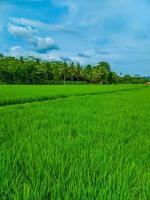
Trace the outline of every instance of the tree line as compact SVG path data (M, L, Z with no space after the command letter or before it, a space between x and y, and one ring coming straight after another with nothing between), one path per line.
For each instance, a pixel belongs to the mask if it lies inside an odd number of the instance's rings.
M78 83L82 83L105 84L129 83L144 83L148 81L148 78L137 75L133 76L127 75L122 76L118 74L111 70L110 64L106 62L100 62L94 66L90 65L82 66L78 63L58 61L43 61L39 59L32 57L25 58L23 57L18 58L9 56L0 55L0 83L3 84L59 84Z

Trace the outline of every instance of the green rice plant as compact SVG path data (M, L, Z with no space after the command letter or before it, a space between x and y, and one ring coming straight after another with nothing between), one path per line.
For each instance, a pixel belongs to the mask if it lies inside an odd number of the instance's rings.
M44 101L51 100L59 98L66 98L72 96L82 96L90 94L96 95L94 94L101 94L109 92L114 92L120 90L120 91L125 90L132 90L145 87L146 86L140 85L41 85L0 85L0 106L1 106L26 103L38 101Z
M71 91L69 91L70 98L65 98L27 104L22 104L0 107L0 199L3 200L60 200L100 199L105 200L150 200L150 127L149 123L150 115L150 87L144 87L125 85L127 86L112 86L108 87L94 86L90 86L85 93L85 86L80 87L80 92L73 86L72 93L78 91L71 96ZM93 87L93 94L98 88L104 92L92 95L90 87ZM88 93L85 95L81 95L83 87L83 94ZM18 89L16 92L19 95Z

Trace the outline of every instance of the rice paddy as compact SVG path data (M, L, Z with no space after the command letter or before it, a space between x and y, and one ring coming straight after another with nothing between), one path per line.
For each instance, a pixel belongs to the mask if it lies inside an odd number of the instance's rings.
M0 200L69 200L91 199L106 200L150 200L150 87L141 85L112 85L108 86L92 85L75 85L53 86L23 86L5 85L0 87Z

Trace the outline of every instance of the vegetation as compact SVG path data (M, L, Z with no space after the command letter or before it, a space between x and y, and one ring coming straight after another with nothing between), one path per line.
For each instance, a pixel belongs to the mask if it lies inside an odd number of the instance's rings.
M150 199L150 173L149 168L150 158L149 154L150 144L150 139L149 135L150 131L149 121L150 117L150 89L148 86L132 85L104 86L94 85L86 86L82 85L70 86L37 86L38 90L34 90L36 86L22 86L0 85L1 102L5 99L8 104L11 99L15 100L20 99L29 98L33 91L33 97L57 94L65 94L70 97L65 99L60 98L43 102L36 102L29 104L23 104L1 107L0 108L0 200L58 200L101 199L106 200L110 199L129 200L146 200ZM12 93L8 95L11 89Z
M43 86L37 85L1 85L0 88L0 106L16 104L23 103L38 101L53 100L51 99L66 98L72 96L79 96L92 95L110 93L117 91L128 90L140 89L144 86L142 85L135 86L129 85L101 85L103 86L88 84L86 85L41 85Z
M148 79L144 77L136 76L133 77L128 75L123 76L119 76L111 70L109 63L105 62L101 62L94 66L88 65L84 67L79 64L62 62L58 61L51 61L53 62L43 61L39 60L32 57L27 58L19 57L21 58L10 57L6 57L0 54L0 83L2 84L6 83L9 84L55 84L78 83L91 83L106 84L129 83L144 83L148 81Z

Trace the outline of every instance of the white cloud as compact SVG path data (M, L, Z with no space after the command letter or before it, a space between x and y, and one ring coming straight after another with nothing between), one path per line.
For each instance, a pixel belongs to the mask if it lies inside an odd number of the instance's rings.
M24 52L24 51L22 47L20 46L14 46L10 48L9 53L11 56L20 56L25 53Z
M9 34L10 32L13 36L25 38L31 37L33 34L37 33L37 30L33 29L29 26L23 27L24 26L19 26L11 24L8 24L8 28Z
M38 52L41 53L45 53L52 50L57 50L59 49L58 46L57 46L52 38L48 37L43 38L39 37L35 37L33 38L32 38L31 42L33 45L33 49Z
M42 54L38 52L31 50L25 49L20 46L16 45L17 46L12 46L6 54L6 55L18 57L22 56L27 57L32 56L36 58L39 58L43 60L61 60L59 53L49 52L42 53Z
M42 30L44 29L46 31L56 31L60 32L58 31L63 32L76 33L76 32L73 28L69 28L71 27L64 25L66 24L52 24L41 22L42 21L33 20L25 18L21 18L9 17L9 19L11 22L12 23L16 24L18 26L28 26L34 28L39 28L37 29Z
M56 24L52 25L45 23L44 23L40 21L23 18L19 18L11 17L8 19L13 23L18 24L16 25L29 26L35 28L41 28L39 29L45 28L47 31L47 29L50 30L58 30L63 28L62 25Z
M96 55L96 51L93 49L89 49L91 50L86 50L79 53L78 56L84 58L90 58Z
M39 32L38 31L30 26L9 24L8 26L8 30L13 36L22 38L26 40L28 44L28 48L40 53L42 53L42 54L53 50L57 50L59 49L55 42L54 41L51 37L39 37L35 34Z

